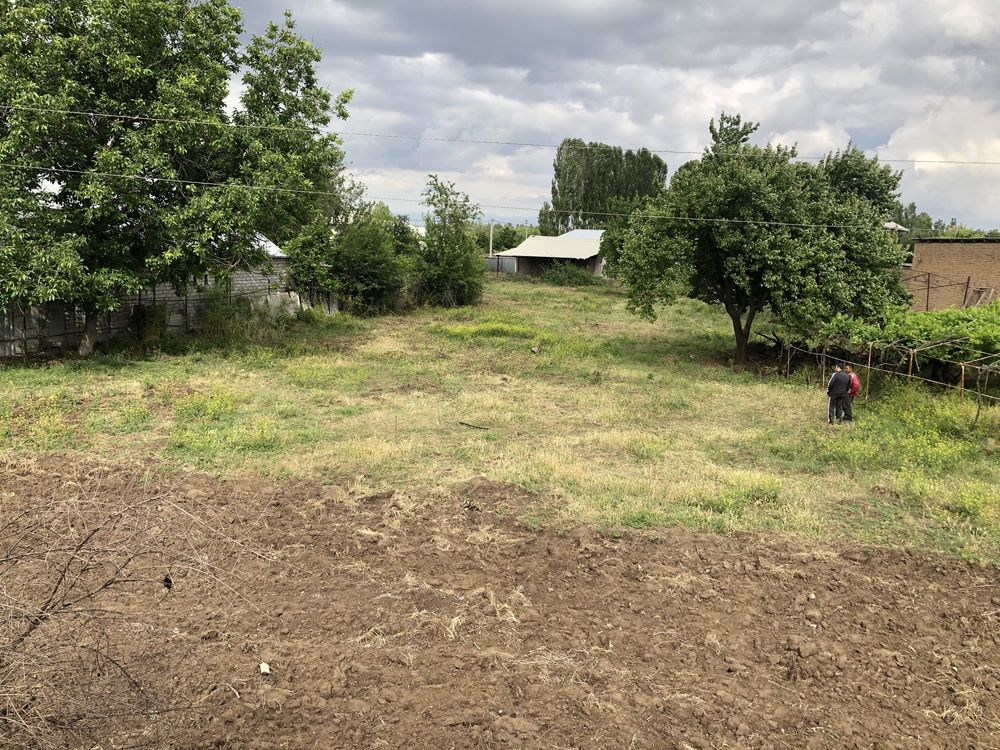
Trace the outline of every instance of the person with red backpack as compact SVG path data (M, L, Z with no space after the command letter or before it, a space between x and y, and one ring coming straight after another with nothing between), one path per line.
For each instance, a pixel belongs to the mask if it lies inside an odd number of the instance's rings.
M846 398L843 403L844 412L843 421L853 421L852 403L855 397L859 395L861 389L861 385L859 377L854 371L852 366L845 364L844 370L850 378L850 383Z

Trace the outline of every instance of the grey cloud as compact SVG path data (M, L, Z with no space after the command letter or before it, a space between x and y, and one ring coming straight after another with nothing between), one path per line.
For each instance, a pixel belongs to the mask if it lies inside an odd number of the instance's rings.
M966 102L1000 103L1000 31L989 0L772 0L768 2L684 0L505 0L365 2L361 0L287 0L299 21L300 31L324 50L321 78L331 89L356 88L352 117L341 129L439 137L555 143L570 135L620 144L699 150L707 138L707 120L725 108L762 122L761 141L790 134L814 150L842 147L849 137L864 148L903 149L902 158L932 153L942 137L941 125L925 126L929 114L946 99L958 108ZM532 203L546 193L551 175L552 150L345 136L350 161L369 181L417 196L426 172L449 173L458 183L476 185L478 201ZM958 198L931 174L907 175L903 195L936 215L1000 226L1000 206ZM996 130L985 108L969 106L970 116L983 119L963 130L963 149L950 149L951 158L981 159ZM265 0L239 0L248 33L260 31L282 9ZM1000 169L977 172L969 178L987 195ZM495 168L499 157L506 157L512 174Z

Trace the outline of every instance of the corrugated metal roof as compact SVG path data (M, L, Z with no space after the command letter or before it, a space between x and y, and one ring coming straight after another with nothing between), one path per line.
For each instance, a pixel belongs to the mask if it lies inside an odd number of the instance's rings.
M286 254L272 241L261 233L257 233L256 238L259 246L272 258L287 258Z
M586 238L590 239L595 238L600 240L605 230L581 229L575 229L558 236L561 238L567 238L571 239L582 238Z
M564 235L559 237L537 236L532 236L516 247L496 254L508 257L526 257L582 260L591 258L597 255L600 249L600 243L599 238L568 238Z

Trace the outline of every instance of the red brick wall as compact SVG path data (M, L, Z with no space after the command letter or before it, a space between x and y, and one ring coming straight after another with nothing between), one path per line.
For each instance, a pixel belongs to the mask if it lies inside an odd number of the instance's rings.
M959 307L973 302L976 288L994 289L992 299L1000 298L1000 242L925 242L917 241L914 246L912 267L904 272L904 282L914 297L912 309L919 310Z

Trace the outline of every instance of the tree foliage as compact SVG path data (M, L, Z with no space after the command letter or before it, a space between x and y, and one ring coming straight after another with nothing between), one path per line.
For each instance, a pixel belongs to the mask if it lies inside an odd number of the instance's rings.
M416 268L418 300L423 303L451 306L473 304L481 298L485 269L482 256L474 235L474 225L480 215L479 207L464 193L456 189L454 183L443 181L431 174L422 198L431 211L425 215L426 237L418 252Z
M667 167L661 158L646 149L634 151L596 142L586 143L580 139L567 138L560 144L553 164L554 174L551 190L551 203L545 202L539 214L539 227L543 235L558 235L572 229L603 228L613 199L627 200L656 195L662 191L666 183Z
M824 172L836 198L843 200L848 200L854 197L867 201L886 222L890 219L898 207L899 185L903 172L895 171L889 166L879 163L878 157L869 158L851 142L845 149L830 153L820 163L820 169Z
M243 57L245 68L241 107L233 116L234 123L245 128L245 159L242 170L245 180L256 185L281 187L281 191L262 193L258 229L281 246L311 224L322 219L334 225L348 222L358 208L357 196L344 172L342 147L337 135L322 132L336 116L345 120L353 90L345 90L335 98L317 82L316 69L321 60L320 50L296 34L291 12L286 11L282 26L271 22L263 35L253 37Z
M511 223L496 223L492 225L493 237L493 243L492 248L495 253L516 247L528 237L537 235L541 232L538 227L523 225L515 225ZM487 254L490 249L490 237L491 225L487 223L478 223L474 229L476 242L482 254Z
M340 298L344 309L355 313L369 314L387 311L398 307L410 264L410 256L397 252L397 235L395 231L395 218L384 204L377 204L341 231L335 238L331 272L338 281Z
M723 306L732 320L736 343L736 362L744 362L754 318L767 309L781 322L797 331L814 331L839 312L866 320L883 318L908 299L897 274L904 250L882 226L882 215L869 198L832 184L828 169L794 161L795 150L780 146L762 148L749 142L758 125L724 113L718 123L710 123L711 144L700 159L685 164L673 176L668 191L632 214L617 265L617 274L628 290L629 305L635 312L653 319L657 305L672 302L680 293Z
M818 332L817 342L835 343L846 348L890 345L906 349L921 349L924 356L934 357L954 362L968 362L987 355L988 364L995 364L1000 352L1000 300L986 306L925 311L899 311L880 324L875 324L845 315L838 315Z
M242 50L240 12L224 0L17 0L0 15L0 100L12 106L0 109L0 163L18 165L0 168L0 308L62 300L82 306L89 315L83 352L91 347L97 312L116 308L121 297L152 283L169 282L180 288L206 274L221 276L265 261L254 234L263 227L283 239L315 221L317 201L239 188L230 185L289 186L324 191L336 186L343 156L334 140L315 131L329 121L331 108L344 117L348 93L332 104L314 80L319 51L295 35L290 17ZM245 65L246 83L240 112L230 119L226 105L230 79ZM284 125L287 131L226 127L234 121L241 125Z

